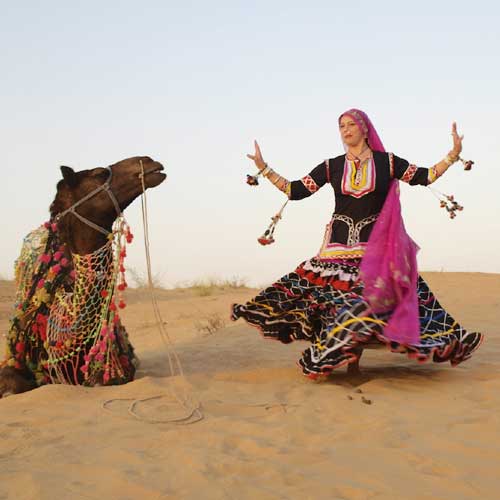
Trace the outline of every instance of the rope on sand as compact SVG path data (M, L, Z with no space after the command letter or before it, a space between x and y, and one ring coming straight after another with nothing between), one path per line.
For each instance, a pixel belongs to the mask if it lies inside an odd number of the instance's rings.
M111 411L109 405L116 401L129 401L128 414L138 420L150 423L164 423L191 424L201 421L204 417L199 400L194 396L192 387L190 387L184 374L181 362L174 348L173 342L169 335L161 315L153 284L151 265L149 233L147 201L146 196L146 189L144 181L144 165L140 159L141 172L140 176L142 187L141 203L144 239L147 269L148 285L154 312L156 323L168 360L170 375L168 379L169 383L169 394L160 394L145 398L119 398L109 399L103 402L102 406L103 410ZM138 414L136 410L140 404L168 397L172 395L178 404L182 407L183 411L180 416L162 419L149 418ZM181 383L180 391L174 385L173 379L176 375Z

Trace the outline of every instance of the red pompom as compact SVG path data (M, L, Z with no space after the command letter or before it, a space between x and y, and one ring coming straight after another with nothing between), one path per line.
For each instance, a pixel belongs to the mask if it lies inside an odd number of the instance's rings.
M258 237L258 242L262 245L267 245L271 244L275 241L273 237L260 237L259 239Z
M62 267L60 264L57 264L51 267L51 271L55 274L57 274L61 271Z
M50 255L43 253L39 258L40 261L47 264L51 261L51 259Z

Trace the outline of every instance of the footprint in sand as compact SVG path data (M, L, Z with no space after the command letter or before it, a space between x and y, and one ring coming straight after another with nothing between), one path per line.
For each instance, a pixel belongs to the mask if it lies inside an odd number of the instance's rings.
M2 437L2 448L0 454L0 462L3 460L11 460L13 455L23 453L28 451L28 455L33 454L34 452L33 440L37 438L40 432L33 429L27 425L21 422L12 422L5 424L0 424L0 434Z

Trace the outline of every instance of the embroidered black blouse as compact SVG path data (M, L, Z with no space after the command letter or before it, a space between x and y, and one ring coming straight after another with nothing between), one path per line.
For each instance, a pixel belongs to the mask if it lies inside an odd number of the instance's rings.
M290 182L287 190L290 200L299 200L310 196L328 182L332 185L335 195L335 210L325 235L325 240L318 256L325 259L345 259L362 257L370 233L387 195L391 179L396 178L413 185L427 185L433 182L437 177L435 169L420 168L390 153L373 152L373 160L367 160L356 168L354 162L346 160L345 154L321 163L302 179Z

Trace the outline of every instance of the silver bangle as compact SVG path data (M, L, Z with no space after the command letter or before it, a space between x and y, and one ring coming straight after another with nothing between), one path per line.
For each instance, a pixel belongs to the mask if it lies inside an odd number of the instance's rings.
M263 177L267 177L268 176L270 171L272 171L273 170L269 167L267 163L266 162L264 169L262 169L260 173Z

